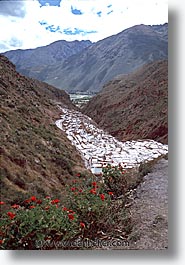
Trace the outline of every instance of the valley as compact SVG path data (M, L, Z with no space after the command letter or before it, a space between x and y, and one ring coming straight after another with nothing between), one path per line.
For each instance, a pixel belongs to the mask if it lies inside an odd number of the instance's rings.
M78 107L79 108L83 108L89 101L94 95L90 94L83 94L77 93L79 94L70 94L69 93L70 99L74 105Z
M61 108L62 113L61 119L56 122L57 127L66 133L67 137L76 148L80 152L83 159L87 168L90 169L93 174L102 174L102 168L107 166L109 164L112 166L118 166L120 165L126 169L129 168L138 167L141 163L153 160L168 153L168 146L157 142L152 140L142 140L121 142L117 140L112 136L107 133L101 129L99 129L95 122L94 123L92 119L78 111Z
M38 79L56 87L64 90L70 93L75 93L82 92L85 94L99 92L106 83L118 75L131 73L137 69L137 68L154 61L167 59L168 55L168 24L152 26L150 25L137 25L124 30L117 34L106 38L97 42L93 43L89 41L75 41L71 42L61 41L55 42L49 45L30 50L17 50L5 52L4 55L8 57L16 66L17 70L21 73L30 77Z
M167 159L168 147L168 24L161 25L152 26L146 25L137 25L95 43L88 41L73 41L69 42L61 40L45 46L34 49L8 51L0 56L0 128L2 136L0 140L1 194L0 209L3 209L0 220L1 231L0 238L0 249L38 249L38 239L49 243L53 242L57 245L48 248L53 250L62 240L68 239L72 242L77 239L129 240L130 249L162 249L167 248L167 213L168 163Z

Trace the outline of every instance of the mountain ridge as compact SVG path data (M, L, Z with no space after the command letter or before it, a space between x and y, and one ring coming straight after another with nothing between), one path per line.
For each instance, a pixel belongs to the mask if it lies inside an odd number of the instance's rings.
M70 93L80 92L97 93L102 87L105 84L119 74L126 74L136 70L139 67L147 63L158 60L167 59L168 55L168 24L166 23L162 25L155 25L151 26L147 25L137 25L127 29L115 35L106 38L90 45L86 47L79 52L68 57L66 59L51 65L52 64L31 69L28 69L23 73L27 75L32 75L36 78L46 82L54 86L67 91Z
M61 61L74 54L79 52L87 47L92 44L90 41L73 41L69 42L64 40L60 40L52 43L48 45L42 47L38 47L33 49L21 49L9 51L2 53L5 56L14 64L16 65L16 67L17 71L21 73L30 77L37 78L42 81L44 81L43 77L38 78L37 74L40 70L48 65L56 64L56 63Z

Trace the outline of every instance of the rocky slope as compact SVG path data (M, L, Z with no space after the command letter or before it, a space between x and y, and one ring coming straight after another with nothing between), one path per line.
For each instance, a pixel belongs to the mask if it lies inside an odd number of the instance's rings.
M48 46L26 51L13 51L5 53L16 65L18 70L27 75L41 80L72 93L79 91L92 93L97 92L101 89L103 85L119 74L126 74L131 72L143 65L150 62L167 58L168 54L168 24L149 26L145 25L138 25L125 30L120 33L97 42L92 45L88 41L84 42L78 42L77 49L75 43L59 42ZM63 55L64 47L66 52L64 57Z
M158 61L144 66L132 74L124 75L119 76L106 84L101 92L90 100L83 110L84 113L92 118L104 129L121 141L143 139L152 139L163 143L167 143L168 131L168 118L167 114L168 104L168 64L166 60L163 61Z
M3 53L10 61L16 65L17 71L21 73L30 77L38 78L39 80L43 81L45 78L43 73L45 68L49 65L54 65L63 61L67 58L81 51L93 43L89 41L74 41L68 42L64 40L60 40L43 47L39 47L34 49L18 50L14 50Z
M65 134L58 129L55 124L56 119L60 117L60 111L57 104L70 109L74 107L70 101L68 95L63 91L36 80L25 77L16 72L13 64L9 62L7 58L0 55L0 129L1 133L0 144L1 193L1 200L12 202L26 197L30 194L35 195L56 195L61 196L64 185L73 179L74 176L77 172L85 170L83 162L79 154L67 138Z

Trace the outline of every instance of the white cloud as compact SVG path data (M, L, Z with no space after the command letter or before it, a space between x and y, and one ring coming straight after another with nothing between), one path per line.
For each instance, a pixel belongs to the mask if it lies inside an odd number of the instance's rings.
M165 0L94 0L61 0L60 7L56 6L42 6L42 8L37 0L31 1L25 1L23 0L24 6L23 5L24 16L14 16L0 13L0 30L2 33L0 39L0 51L3 52L5 50L21 48L33 48L46 45L52 42L60 39L64 39L69 41L74 40L90 39L92 41L97 41L106 37L117 33L129 27L139 24L161 24L167 22L168 18L168 14L167 1ZM64 34L63 30L68 29L74 32L74 28L89 32L92 31L97 33L90 33L86 35L82 33L77 35L68 35ZM55 28L60 27L61 32L51 32L45 28L45 26L40 24L39 21L45 21L49 26L53 25ZM71 6L79 10L84 14L81 15L74 15L71 11ZM101 18L96 14L101 10ZM108 15L106 14L111 11L114 11Z

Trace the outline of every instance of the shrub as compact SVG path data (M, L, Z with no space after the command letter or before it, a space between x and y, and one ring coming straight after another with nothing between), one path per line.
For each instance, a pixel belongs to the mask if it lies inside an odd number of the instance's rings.
M78 216L75 212L71 211L65 211L64 207L60 203L58 199L52 200L50 198L42 200L38 200L35 196L33 196L24 202L26 206L22 206L14 204L10 207L13 208L3 215L0 222L1 231L0 232L1 239L0 240L2 249L37 249L38 242L45 242L55 240L65 240L73 238L80 230L80 226L78 223Z
M106 187L108 191L111 191L115 194L113 195L119 197L120 195L124 195L126 191L128 186L127 181L128 176L127 172L121 165L113 167L109 164L104 168L103 169L103 175L102 177Z
M33 196L19 203L15 203L8 209L6 203L2 202L0 206L5 209L0 221L0 249L56 249L58 243L68 241L73 242L77 239L88 239L93 240L103 235L115 236L116 230L120 229L126 233L130 233L131 227L131 221L130 216L124 205L124 200L114 200L115 196L113 191L109 189L113 188L118 193L124 190L121 184L121 190L117 188L116 181L120 180L121 176L118 169L114 168L115 177L112 170L108 167L105 171L108 180L99 182L89 179L82 178L81 174L77 174L77 179L71 184L66 187L66 191L62 201L48 197L41 200ZM60 249L71 249L71 246L60 246ZM110 180L110 177L115 178L115 182Z
M100 183L93 181L91 183L77 182L71 186L68 186L68 190L66 198L66 205L70 208L77 212L80 219L78 220L85 224L84 236L90 238L94 238L100 230L104 231L108 231L110 227L110 223L112 223L111 206L111 199L112 195L105 192L104 186Z

